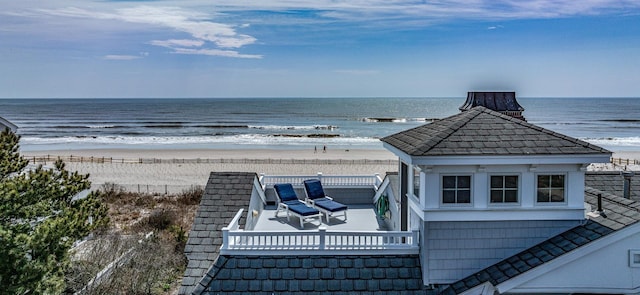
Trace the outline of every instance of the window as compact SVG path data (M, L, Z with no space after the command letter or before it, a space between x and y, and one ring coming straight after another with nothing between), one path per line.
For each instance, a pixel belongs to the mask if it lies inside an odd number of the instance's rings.
M537 175L537 202L565 202L565 175Z
M421 170L419 167L415 166L414 169L414 171L413 194L415 197L419 198L420 190L420 174Z
M518 175L496 175L490 177L490 203L518 203Z
M443 176L442 181L442 202L445 204L469 204L471 201L471 176Z

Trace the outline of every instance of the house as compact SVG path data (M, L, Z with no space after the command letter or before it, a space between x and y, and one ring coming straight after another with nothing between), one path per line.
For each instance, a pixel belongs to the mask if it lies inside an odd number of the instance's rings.
M18 127L9 121L1 117L0 118L0 131L2 131L6 129L8 129L13 132L15 133L16 132Z
M398 156L398 173L384 176L276 176L230 173L212 173L187 245L189 261L180 294L218 294L248 292L305 294L390 293L406 294L603 293L632 294L640 291L640 203L620 195L616 188L609 189L603 176L586 173L589 163L608 162L612 153L597 146L533 125L519 118L491 110L482 106L475 106L448 118L382 138L384 146ZM379 226L376 231L364 230L365 225L376 223L374 219L347 230L333 230L365 218L351 213L348 221L306 225L303 230L294 229L284 218L273 217L274 200L272 184L290 182L300 191L302 179L321 177L328 193L354 208L365 208L388 198L389 206L378 217ZM259 226L266 219L291 230L262 230ZM625 186L633 183L629 176L616 176Z

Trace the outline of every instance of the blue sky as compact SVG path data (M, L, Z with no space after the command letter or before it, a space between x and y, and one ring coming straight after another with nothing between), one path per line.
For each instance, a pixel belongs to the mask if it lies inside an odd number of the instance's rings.
M460 97L473 90L510 90L527 97L640 97L640 1L576 0L468 0L436 1L368 0L345 1L327 0L206 0L157 1L22 0L0 2L0 98L36 97L413 97Z

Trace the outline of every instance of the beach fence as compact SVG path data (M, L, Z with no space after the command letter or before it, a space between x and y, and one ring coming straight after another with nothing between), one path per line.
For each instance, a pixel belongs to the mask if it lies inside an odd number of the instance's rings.
M611 163L617 165L627 165L625 166L634 165L640 165L640 160L632 159L615 158L611 158Z
M146 194L159 195L174 195L193 190L202 190L205 188L201 185L172 185L164 184L160 185L146 184L118 184L118 188L119 187L128 192L134 192ZM91 190L97 190L102 189L104 183L92 183Z
M56 156L46 155L44 156L36 156L24 157L34 164L46 164L61 160L65 162L86 163L107 163L154 164L317 164L356 165L393 165L397 164L397 160L361 159L262 159L240 158L196 158L192 159L180 158L124 158L102 157L66 156Z

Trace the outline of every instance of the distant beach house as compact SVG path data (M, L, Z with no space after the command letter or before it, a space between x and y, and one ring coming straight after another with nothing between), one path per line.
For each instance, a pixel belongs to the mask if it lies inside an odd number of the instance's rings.
M0 131L7 129L11 130L12 132L16 132L18 127L9 121L1 117L0 118Z
M397 294L547 294L598 293L637 294L640 288L640 204L630 198L638 195L636 176L586 172L589 163L609 162L611 152L595 145L533 125L513 114L506 114L481 106L471 106L453 116L382 138L385 147L398 156L398 172L384 176L272 175L211 172L185 251L189 262L179 294L269 293L306 294L392 293ZM291 183L303 199L302 181L310 178L321 178L326 192L349 207L349 218L306 223L303 229L298 229L298 219L274 215L276 198L273 189L275 183Z

